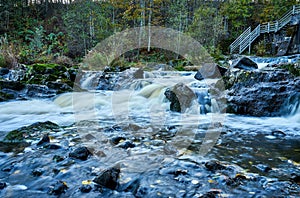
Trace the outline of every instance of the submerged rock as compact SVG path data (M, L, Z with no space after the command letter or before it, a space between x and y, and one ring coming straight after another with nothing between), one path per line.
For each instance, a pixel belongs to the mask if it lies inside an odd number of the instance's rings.
M118 180L120 172L120 168L115 167L108 169L103 172L93 180L96 183L100 185L113 190L116 189L116 188L118 184Z
M69 157L70 157L82 160L87 160L88 156L90 156L92 153L85 147L80 147L76 149L70 153L69 152Z
M93 188L89 185L83 185L79 188L82 193L89 193L92 189Z
M205 163L205 167L210 171L214 171L227 169L226 168L226 166L222 165L219 161L213 160L211 161L209 161Z
M48 193L52 195L52 194L57 195L61 195L62 193L66 193L65 192L68 188L68 187L65 182L61 181L59 181L54 185L49 187L49 189Z
M0 190L1 190L7 187L7 184L4 182L0 182Z

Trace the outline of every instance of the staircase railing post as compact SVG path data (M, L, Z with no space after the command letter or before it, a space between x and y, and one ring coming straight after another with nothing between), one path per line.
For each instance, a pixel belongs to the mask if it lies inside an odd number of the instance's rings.
M295 12L295 5L293 5L292 15L293 14L294 16Z
M278 30L278 21L276 21L276 27L275 32L279 31Z
M268 32L269 34L270 30L270 22L268 22L268 27L267 25Z

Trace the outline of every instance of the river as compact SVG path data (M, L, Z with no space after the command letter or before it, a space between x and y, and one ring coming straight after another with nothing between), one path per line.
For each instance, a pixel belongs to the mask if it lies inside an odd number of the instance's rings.
M0 102L0 122L1 140L9 131L38 122L50 121L65 127L61 132L51 131L52 141L63 148L53 151L39 149L32 146L18 153L0 151L0 181L8 183L8 187L0 191L0 195L4 197L48 197L47 187L56 180L62 180L67 183L68 189L63 196L68 197L79 197L83 195L78 190L83 181L91 180L95 171L121 164L121 170L118 189L114 191L105 190L101 192L94 190L84 196L88 197L198 197L211 195L225 197L267 197L278 195L295 197L300 196L300 187L292 181L293 175L300 175L300 109L295 109L292 115L281 117L252 117L221 113L217 101L207 102L209 95L206 90L215 80L208 80L198 81L194 79L195 72L171 72L158 71L144 73L145 78L140 80L128 81L117 91L96 90L93 84L98 74L87 72L81 81L81 86L90 90L82 92L65 93L49 99L36 99L19 101ZM199 97L183 114L170 112L170 102L164 97L165 89L180 82L190 87ZM68 161L63 164L53 164L49 159L58 154L65 156L74 146L83 145L93 151L94 155L85 162ZM44 170L42 177L32 177L32 169L40 168ZM112 138L121 138L120 144L125 144L125 148L111 143ZM7 172L2 170L13 164L13 169ZM210 169L209 163L216 163L220 165ZM201 109L207 108L208 114L200 114ZM57 174L52 173L55 168L61 171Z

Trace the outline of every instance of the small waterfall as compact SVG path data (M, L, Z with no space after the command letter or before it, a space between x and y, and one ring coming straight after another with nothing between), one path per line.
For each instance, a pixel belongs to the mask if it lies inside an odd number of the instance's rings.
M84 72L83 77L81 79L81 83L80 81L81 88L89 90L96 90L98 86L100 77L104 74L101 72Z

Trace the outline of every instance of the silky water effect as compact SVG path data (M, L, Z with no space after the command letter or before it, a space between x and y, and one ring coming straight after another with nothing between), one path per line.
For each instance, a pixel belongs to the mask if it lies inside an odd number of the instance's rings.
M65 181L69 188L63 196L70 197L79 197L84 195L78 190L84 181L91 181L96 173L111 167L118 165L120 170L119 184L117 190L93 191L83 196L89 197L198 197L211 192L226 197L267 197L275 195L298 196L300 192L299 187L291 181L291 174L300 175L300 137L299 109L291 116L270 118L264 117L250 117L218 113L221 107L208 95L208 88L215 80L194 81L194 72L162 72L162 71L144 73L146 78L133 81L116 91L96 90L98 73L87 73L80 84L89 90L81 92L66 93L51 99L6 102L0 104L0 113L1 137L11 130L40 121L51 121L66 127L62 130L50 131L51 141L61 146L61 150L55 151L44 149L37 149L33 140L32 145L17 153L6 153L2 151L0 161L1 167L0 179L8 183L8 187L0 192L2 197L31 196L48 197L47 189L50 184L57 180ZM170 102L165 98L164 93L167 88L173 86L178 82L182 82L193 90L198 98L193 101L193 105L182 114L169 111ZM93 154L87 161L78 162L67 157L70 150L80 146L85 146L90 149ZM218 170L210 170L204 165L212 160L217 160L222 162L226 168ZM32 177L32 171L38 168L44 171L42 177ZM64 161L57 163L52 162L54 155L61 155L65 157ZM203 108L207 109L209 113L205 114L200 113ZM114 139L120 139L120 144L113 144ZM237 185L231 185L230 181L236 181ZM240 182L237 178L246 178ZM53 170L59 171L54 175Z

